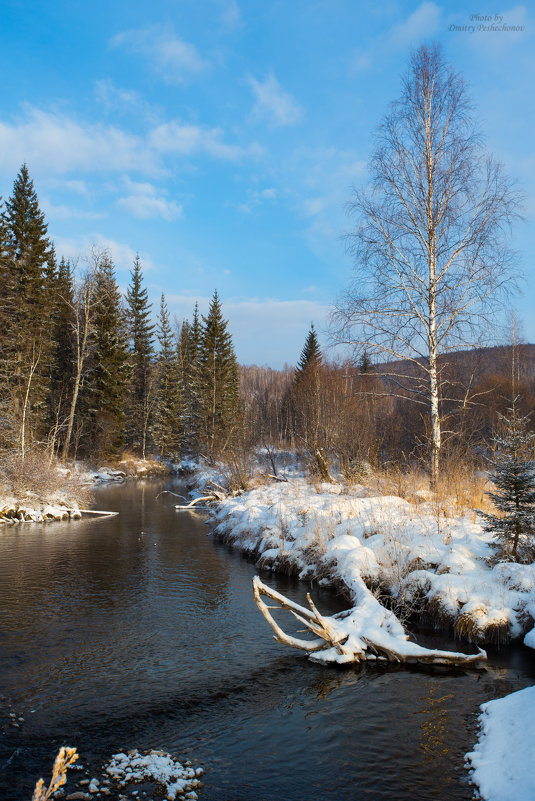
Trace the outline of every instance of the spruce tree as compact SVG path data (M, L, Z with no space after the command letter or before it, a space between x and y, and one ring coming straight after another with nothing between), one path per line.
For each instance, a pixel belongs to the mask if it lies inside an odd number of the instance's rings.
M486 493L490 498L500 515L479 512L484 520L484 530L494 534L499 544L498 558L515 561L533 561L535 553L535 462L528 456L533 449L535 435L527 430L528 416L518 417L516 398L507 416L501 416L505 429L503 436L495 438L496 455L493 461L493 471L490 477L495 489Z
M146 288L142 286L143 281L141 263L138 255L136 255L131 276L131 283L127 291L127 300L130 342L130 361L131 373L128 408L128 443L140 454L144 456L147 442L147 434L150 423L151 400L150 396L153 381L152 372L152 361L154 354L153 342L154 326L150 323L151 309Z
M303 348L296 370L295 378L298 380L308 371L317 369L322 363L322 357L317 337L313 323L312 323Z
M182 430L181 407L181 390L179 381L177 352L174 345L169 316L164 294L162 292L157 331L157 336L160 347L157 364L158 374L158 382L153 431L154 440L159 450L161 462L165 457L177 457L180 450Z
M126 397L129 375L129 362L126 314L122 306L120 292L115 279L114 268L110 257L106 254L99 265L94 287L93 349L80 409L86 425L85 450L93 456L116 457L124 444L125 413Z
M202 334L202 327L197 302L194 308L192 324L185 320L180 331L177 347L180 365L182 396L182 410L184 435L183 442L185 447L190 454L198 449L203 416L201 397L201 368L200 353Z
M221 304L216 290L213 296L207 317L203 317L203 326L199 354L199 401L201 417L201 429L199 433L200 444L210 458L225 450L237 435L241 416L239 393L239 372L231 336L227 328L228 322L223 319Z
M14 181L12 196L6 201L2 225L4 236L3 271L2 284L4 313L9 322L4 333L2 348L9 378L7 392L10 396L20 450L23 455L27 444L46 435L48 382L47 366L51 345L49 318L51 306L47 291L50 287L47 278L53 271L53 251L48 236L44 213L40 210L36 192L25 163Z
M49 405L50 427L55 433L56 446L58 449L64 435L72 397L75 364L76 360L74 329L74 278L72 268L69 262L62 258L56 270L48 279L51 287L52 309L50 320L52 336L52 347L49 366L50 374L50 390Z

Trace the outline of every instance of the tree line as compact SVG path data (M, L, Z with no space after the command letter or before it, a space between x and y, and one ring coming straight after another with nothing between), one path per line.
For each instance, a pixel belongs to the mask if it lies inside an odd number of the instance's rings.
M192 320L172 324L164 294L154 325L139 256L134 262L126 298L121 297L110 252L92 247L83 272L63 258L58 262L27 166L23 165L15 180L11 196L3 204L0 222L0 367L3 389L0 411L0 451L19 454L23 462L28 450L39 449L63 458L116 458L125 448L140 456L157 455L162 459L175 457L186 450L204 453L210 458L229 447L238 434L241 420L238 365L218 294L215 290L207 315L202 317L195 305Z

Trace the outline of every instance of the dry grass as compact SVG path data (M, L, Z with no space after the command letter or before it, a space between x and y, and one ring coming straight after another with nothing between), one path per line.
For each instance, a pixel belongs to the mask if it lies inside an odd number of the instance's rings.
M53 766L53 774L48 788L45 787L44 781L41 777L37 783L32 797L32 801L47 801L65 784L67 770L78 758L76 748L62 747L58 753Z
M24 460L17 454L3 455L0 461L0 496L14 497L18 502L31 498L33 502L51 503L55 497L61 496L67 504L78 505L82 506L87 503L91 495L90 489L82 484L81 480L77 474L62 470L55 461L50 462L49 455L39 450L34 450L27 453Z

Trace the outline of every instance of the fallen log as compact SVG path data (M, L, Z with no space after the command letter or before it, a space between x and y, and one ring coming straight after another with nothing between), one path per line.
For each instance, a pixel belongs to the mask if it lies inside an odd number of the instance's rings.
M443 664L448 665L470 665L487 659L487 653L481 649L475 654L428 649L410 641L401 624L394 614L380 605L376 598L366 589L367 596L363 596L361 587L359 593L363 602L352 609L329 617L322 616L307 593L309 609L297 604L264 584L257 576L253 578L254 599L260 611L275 633L274 639L279 642L304 651L315 661L345 663L381 659L399 663ZM307 640L287 634L273 618L271 610L288 610L315 638ZM277 606L267 606L262 595L276 602Z
M214 494L200 497L194 499L187 504L183 505L175 505L175 509L180 510L184 510L193 509L198 503L205 502L212 502L221 499Z
M91 510L84 509L80 509L76 511L78 511L82 514L94 515L103 516L118 516L120 512L113 511Z

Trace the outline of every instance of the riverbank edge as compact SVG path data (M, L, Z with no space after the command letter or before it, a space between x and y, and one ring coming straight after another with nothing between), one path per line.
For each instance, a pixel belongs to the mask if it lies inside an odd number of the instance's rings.
M39 481L35 482L34 486L21 492L0 491L0 525L15 525L23 523L43 523L58 521L78 520L85 514L93 514L97 511L81 507L90 504L92 489L104 483L121 482L128 480L137 480L173 474L177 467L168 462L162 463L152 459L140 459L128 456L116 461L96 467L88 462L77 462L71 465L47 465L47 475L49 487L38 489Z
M535 618L535 566L512 563L491 563L492 537L484 532L478 522L464 517L450 517L439 522L440 533L432 532L438 523L422 503L415 512L411 504L398 497L366 494L366 488L358 485L348 487L342 483L322 484L310 481L297 469L286 481L268 481L264 475L248 489L215 501L212 511L213 535L226 544L236 548L255 561L259 569L291 575L309 582L331 587L351 604L355 601L350 579L339 566L339 548L330 547L345 523L349 529L355 520L343 517L348 498L357 502L366 498L369 507L375 506L368 528L379 528L385 516L379 507L384 503L393 541L402 538L410 528L420 529L405 554L399 542L395 542L396 553L386 553L392 562L385 566L377 557L385 554L384 544L374 542L375 552L370 554L369 545L380 536L370 535L365 521L352 526L352 543L345 537L344 550L354 547L360 554L355 568L367 587L389 609L400 615L403 624L418 621L468 644L505 646L510 641L523 640L527 646L532 647ZM337 527L329 520L319 535L319 542L303 543L301 520L309 511L308 498L336 497L328 511L341 517ZM224 483L224 476L216 465L210 466L188 459L179 472L185 477L192 496L207 493L206 482L220 486ZM280 509L277 520L267 514L264 498L247 506L247 499L269 489L279 497ZM301 481L299 503L287 495ZM392 535L392 517L398 514L397 528ZM470 586L460 594L458 585L465 581ZM399 562L408 562L407 576L402 575L404 567ZM462 572L463 561L471 564L469 571ZM401 520L399 508L408 518ZM452 598L447 597L454 591L458 594ZM288 496L280 501L281 493ZM399 557L396 565L392 557Z

